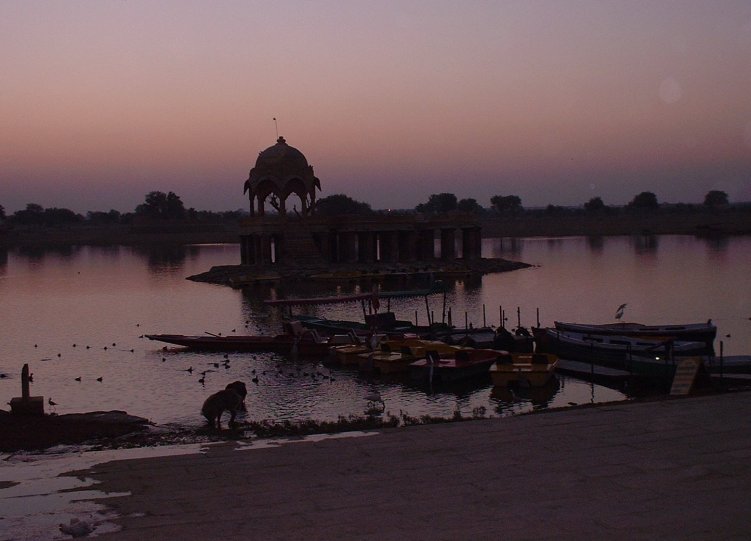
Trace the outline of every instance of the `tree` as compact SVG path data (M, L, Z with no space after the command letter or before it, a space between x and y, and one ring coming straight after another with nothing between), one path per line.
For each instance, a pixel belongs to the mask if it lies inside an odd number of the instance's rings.
M108 212L98 211L91 211L87 212L86 220L93 224L111 224L118 223L121 218L121 213L116 210L112 209Z
M34 203L28 203L25 209L15 212L12 218L15 223L23 225L38 225L42 224L44 216L44 210L42 206Z
M627 206L634 209L655 209L659 208L659 204L657 198L655 194L651 192L642 192L637 195L634 198Z
M496 195L490 198L490 202L493 209L502 213L516 213L523 210L521 198L515 195L504 196Z
M82 216L67 208L45 208L43 214L43 223L47 226L54 226L79 223L85 219Z
M584 204L584 209L588 212L599 212L604 210L607 208L603 201L600 197L595 197L590 199L587 203Z
M729 200L727 192L717 190L713 190L708 192L705 196L704 202L704 206L712 208L724 207L729 205Z
M474 213L482 211L482 208L474 198L466 198L458 201L457 206L457 210L464 212Z
M337 194L319 199L316 203L315 210L316 213L323 216L331 216L343 214L369 214L373 212L369 204L357 201L343 194Z
M416 212L433 213L443 213L452 211L457 209L457 199L455 195L451 193L447 193L434 194L431 195L426 203L420 204L415 207Z
M185 209L180 197L173 192L166 194L160 191L151 191L145 197L145 202L135 208L135 213L138 215L164 219L182 219L185 215Z

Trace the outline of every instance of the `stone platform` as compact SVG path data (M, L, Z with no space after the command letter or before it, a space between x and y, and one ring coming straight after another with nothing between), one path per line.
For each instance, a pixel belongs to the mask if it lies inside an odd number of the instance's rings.
M119 510L123 531L99 536L103 540L181 539L374 540L428 539L432 540L563 539L749 539L751 525L748 498L751 482L751 392L560 410L542 414L387 430L365 436L263 446L245 451L239 444L214 446L202 454L111 462L84 473L102 481L101 490L130 493L101 502Z

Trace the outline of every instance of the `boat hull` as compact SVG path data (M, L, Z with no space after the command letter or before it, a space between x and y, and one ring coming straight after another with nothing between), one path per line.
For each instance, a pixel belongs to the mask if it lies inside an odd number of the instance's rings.
M555 328L561 331L594 334L629 336L664 338L670 337L686 341L699 341L711 345L715 340L717 329L711 322L691 324L651 326L634 323L592 324L580 324L555 321Z
M512 354L509 362L497 361L490 366L489 371L494 386L504 387L516 383L521 383L533 387L541 387L547 384L553 377L558 361L557 356L550 354Z
M497 350L464 349L458 352L453 356L449 358L420 359L410 364L409 369L410 377L412 381L423 383L430 383L434 382L447 383L479 377L487 377L490 366L502 355L508 353Z
M192 350L231 352L270 352L284 354L295 354L308 357L324 357L329 353L330 344L304 340L298 340L294 337L289 335L265 336L227 336L227 337L176 335L158 334L160 335L145 335L148 339L185 347Z

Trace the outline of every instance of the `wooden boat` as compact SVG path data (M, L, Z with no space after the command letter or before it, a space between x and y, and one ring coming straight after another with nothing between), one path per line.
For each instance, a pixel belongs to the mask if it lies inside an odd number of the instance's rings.
M650 340L631 337L600 335L591 335L562 332L555 329L534 329L538 352L553 353L562 358L581 361L622 370L638 376L670 378L675 370L674 358L697 355L706 352L707 346L704 342L688 342L669 340Z
M411 364L417 360L424 358L430 350L442 358L450 358L454 356L456 352L464 348L457 346L453 346L440 341L420 340L408 340L403 343L397 352L393 346L393 343L388 342L383 345L380 352L375 353L371 355L372 365L372 369L377 372L384 374L402 373L408 371Z
M321 358L326 356L332 346L351 342L351 337L344 335L337 335L326 338L322 338L312 332L304 332L299 335L286 333L273 336L257 335L239 336L193 335L175 335L165 334L145 335L149 339L185 347L194 350L236 352L272 352L284 354L295 354L305 357Z
M558 362L558 357L552 354L538 353L521 353L515 354L502 355L490 366L489 370L494 386L505 387L512 383L520 382L531 387L541 387L547 384L553 376Z
M368 355L376 353L397 351L406 346L418 344L424 341L411 334L399 336L389 336L385 334L376 334L374 342L372 337L360 339L360 343L341 346L336 346L332 348L333 359L346 366L351 365L360 365L360 355ZM353 335L356 341L359 338L355 335Z
M561 322L555 321L555 328L561 331L582 333L596 335L613 335L637 337L672 338L684 341L700 341L711 345L716 337L717 329L710 320L705 323L699 323L676 325L646 325L634 323L591 324L582 324Z
M466 348L456 351L452 357L446 358L441 358L429 352L426 358L415 361L409 365L410 376L413 381L422 382L441 382L445 383L467 379L479 376L487 376L490 366L497 360L499 356L507 354L507 352L489 349L476 349Z

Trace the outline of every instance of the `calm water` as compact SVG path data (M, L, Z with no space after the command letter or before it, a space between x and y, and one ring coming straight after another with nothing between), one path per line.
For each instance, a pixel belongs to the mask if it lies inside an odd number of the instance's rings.
M220 364L224 354L163 352L159 344L139 337L145 333L177 333L184 334L277 332L281 326L281 313L264 307L262 300L271 296L353 292L360 286L353 284L314 286L296 283L274 288L268 286L238 290L185 280L186 276L239 260L238 245L202 245L177 248L82 247L65 250L13 250L0 254L0 314L3 336L0 346L0 372L10 376L0 380L0 398L5 402L20 394L20 367L28 362L34 377L31 393L55 400L57 413L118 409L159 422L196 426L204 423L198 412L205 396L236 379L250 382L254 369L261 380L248 394L249 419L332 420L339 416L362 415L366 407L365 395L377 388L385 399L387 412L449 416L457 409L467 416L479 409L487 415L503 415L543 407L620 399L622 392L559 376L557 384L540 392L495 393L488 382L458 388L429 390L410 386L400 381L366 378L354 371L295 362L272 354L231 354L229 369ZM617 306L628 302L624 319L649 323L702 321L711 318L718 324L726 354L751 354L751 286L747 283L751 261L751 237L737 237L720 242L677 236L641 238L487 239L483 244L484 255L521 260L538 266L521 271L490 275L474 281L452 283L447 299L457 325L466 318L475 326L483 324L483 303L487 324L498 325L501 305L511 326L516 325L519 306L522 326L534 325L538 307L542 325L550 325L555 319L585 322L611 322ZM426 321L425 303L420 297L390 304L399 318ZM358 304L309 308L306 313L354 319L363 317ZM432 296L429 306L440 320L442 297ZM334 380L304 377L313 370L334 376ZM384 289L397 289L421 284L387 283ZM204 387L198 381L202 370L209 370Z

